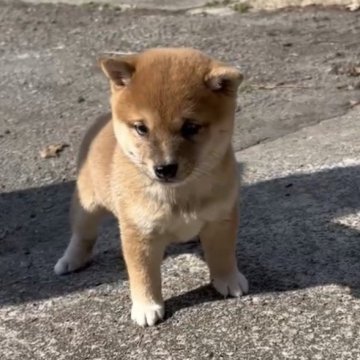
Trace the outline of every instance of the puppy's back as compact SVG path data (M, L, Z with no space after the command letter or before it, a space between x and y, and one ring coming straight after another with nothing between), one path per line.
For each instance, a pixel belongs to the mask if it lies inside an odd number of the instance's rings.
M83 140L80 148L77 167L78 167L78 185L88 190L84 192L88 194L87 203L92 197L96 197L97 201L103 200L100 202L107 208L109 207L106 200L110 196L109 192L110 188L109 184L110 178L112 159L116 147L116 143L111 120L111 114L109 113L98 118L88 130Z

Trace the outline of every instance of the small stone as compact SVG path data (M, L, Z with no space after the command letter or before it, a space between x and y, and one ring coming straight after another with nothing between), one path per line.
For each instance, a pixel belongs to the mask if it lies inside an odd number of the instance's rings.
M226 7L205 7L203 8L199 8L190 10L187 12L191 15L199 15L204 14L222 17L232 15L236 13L236 11L230 8Z
M338 64L334 64L332 65L328 68L327 72L330 74L338 75L340 72L340 66Z
M352 87L346 84L339 84L335 86L337 87L336 88L340 90L344 89L348 89L351 90L350 87Z
M360 9L360 4L359 4L354 1L354 2L348 5L347 8L348 10L352 12L357 11Z
M360 100L350 100L349 103L350 107L352 108L356 106L360 105Z
M79 96L77 100L78 103L82 103L85 102L85 98L83 96Z

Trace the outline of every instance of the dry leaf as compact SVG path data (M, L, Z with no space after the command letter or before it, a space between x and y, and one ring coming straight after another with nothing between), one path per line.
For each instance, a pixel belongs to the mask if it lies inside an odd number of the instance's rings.
M341 68L340 67L339 74L346 74L346 75L355 77L360 75L360 66L358 65L347 65L349 66L345 66Z
M69 146L68 144L63 143L61 144L52 144L47 146L40 151L40 154L41 158L45 159L59 156L59 155L65 148Z
M351 76L360 76L360 66L358 65L354 66L351 66L348 70L348 74Z
M360 64L347 64L343 65L337 64L333 64L328 71L330 74L341 75L346 75L355 77L360 76Z
M360 66L358 65L352 65L348 66L346 70L345 69L344 74L348 75L349 76L360 76Z

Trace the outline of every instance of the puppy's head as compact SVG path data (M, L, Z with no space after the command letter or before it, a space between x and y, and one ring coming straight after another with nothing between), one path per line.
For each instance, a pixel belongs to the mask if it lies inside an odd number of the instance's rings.
M110 80L112 93L111 102L115 134L117 139L125 154L149 177L155 181L177 185L187 180L204 176L221 160L231 141L236 103L236 92L242 76L237 69L218 62L193 49L152 49L139 54L105 56L100 59L100 64L105 74Z

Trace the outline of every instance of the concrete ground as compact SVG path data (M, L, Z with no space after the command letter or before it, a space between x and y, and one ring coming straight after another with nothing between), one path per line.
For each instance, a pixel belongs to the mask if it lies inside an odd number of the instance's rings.
M125 10L95 5L24 4L0 0L0 359L243 359L360 359L360 124L360 47L360 13L318 8L268 13L233 13L227 16L191 15L186 10L165 12L159 9ZM103 50L134 51L159 45L193 46L239 66L247 76L240 90L234 145L242 172L242 216L238 247L239 265L250 281L250 294L240 299L221 299L207 284L209 277L197 242L170 247L163 265L163 281L167 312L166 321L154 328L142 329L132 324L129 318L128 282L114 223L110 219L104 226L92 265L83 271L64 277L56 277L51 269L65 247L69 236L68 205L73 185L75 154L84 130L95 117L108 109L107 83L95 66L96 55ZM44 159L38 154L46 145L69 144L56 159Z
M250 10L272 10L290 7L303 7L315 5L322 6L340 6L354 11L360 8L360 0L94 0L23 0L23 2L36 3L64 3L80 5L81 4L95 3L100 4L111 4L116 6L137 8L144 9L178 10L195 9L201 9L206 11L211 8L229 8L242 12ZM15 0L7 0L11 1Z

